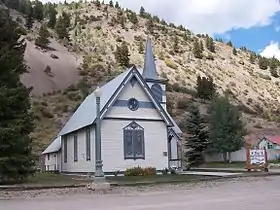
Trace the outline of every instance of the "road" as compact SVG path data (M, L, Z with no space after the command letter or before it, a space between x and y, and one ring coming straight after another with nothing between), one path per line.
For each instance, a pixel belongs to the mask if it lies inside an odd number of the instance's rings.
M186 210L252 210L250 209L259 210L267 209L270 210L279 210L280 188L280 177L270 177L268 178L256 178L248 180L234 181L227 181L215 184L206 184L195 186L182 185L175 187L168 187L142 188L137 190L131 188L123 193L121 187L118 192L105 194L75 193L46 196L40 196L30 199L20 199L0 200L0 210L78 210L168 210L178 208Z

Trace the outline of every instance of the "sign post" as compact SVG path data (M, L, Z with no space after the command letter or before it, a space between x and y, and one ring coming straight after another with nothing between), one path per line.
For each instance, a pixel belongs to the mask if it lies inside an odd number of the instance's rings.
M247 160L246 163L246 167L248 171L254 170L255 171L259 169L259 170L263 171L268 172L268 165L267 156L267 152L265 148L263 149L254 149L247 147L246 151L247 155L246 153Z

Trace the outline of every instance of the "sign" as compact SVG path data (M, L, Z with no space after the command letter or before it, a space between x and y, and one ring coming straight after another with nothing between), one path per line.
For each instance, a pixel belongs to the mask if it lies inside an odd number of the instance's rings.
M252 164L261 165L266 163L265 156L265 150L259 149L250 149L250 163Z
M247 155L246 167L248 171L255 170L260 170L268 172L268 167L267 154L266 149L255 149L249 148L247 145L246 150Z

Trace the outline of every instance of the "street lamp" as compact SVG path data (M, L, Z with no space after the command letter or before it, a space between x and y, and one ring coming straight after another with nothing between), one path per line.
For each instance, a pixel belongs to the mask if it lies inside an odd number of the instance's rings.
M96 117L95 142L95 181L99 182L100 181L105 181L104 174L102 167L103 167L101 155L101 128L100 123L101 125L100 112L100 102L101 92L99 87L97 87L97 88L94 92L94 93L96 100Z

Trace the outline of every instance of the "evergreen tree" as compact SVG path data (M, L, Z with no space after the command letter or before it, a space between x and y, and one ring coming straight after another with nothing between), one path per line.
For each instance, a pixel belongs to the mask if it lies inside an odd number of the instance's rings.
M112 7L114 7L113 1L111 0L109 2L109 6Z
M179 41L177 35L175 35L174 40L173 47L173 51L177 53L179 52Z
M211 145L211 150L220 153L224 154L224 161L231 161L230 153L239 150L243 145L244 141L244 137L246 133L245 126L242 120L242 115L239 111L238 108L230 103L228 96L218 97L213 100L209 111L210 115L209 122L209 134ZM229 154L229 158L227 158L227 154Z
M43 20L44 16L44 10L42 2L38 0L35 0L34 4L33 15L34 18L40 21Z
M143 6L141 6L140 10L139 14L140 12L140 17L145 17L146 15L146 14L145 10Z
M52 4L49 8L49 20L48 25L50 28L54 28L56 24L56 18L57 12L54 6Z
M96 0L94 3L97 8L100 9L101 4L99 0Z
M60 16L57 21L55 28L57 34L59 39L65 39L63 38L69 39L68 28L67 30L66 24L62 16Z
M188 136L186 139L185 147L187 152L185 154L187 159L188 165L188 167L196 167L200 165L204 162L203 158L203 154L206 149L207 149L209 142L208 138L209 138L208 132L201 116L199 110L197 106L193 106L189 117L187 121L186 128L188 132Z
M251 64L254 64L256 59L256 55L254 53L250 53L250 58L249 59Z
M64 11L62 13L62 17L64 24L66 28L70 27L70 21L71 19L69 14Z
M233 47L233 45L231 41L228 41L226 44L231 47Z
M204 46L202 40L199 41L199 46L202 52L204 51Z
M118 1L115 3L115 8L120 9L120 7Z
M138 52L141 54L145 53L144 52L144 45L143 41L140 41L139 44Z
M269 63L267 58L260 56L259 57L259 61L258 65L259 63L259 68L263 70L266 70L268 67Z
M128 16L128 19L134 24L138 24L138 20L137 15L135 12L131 12Z
M24 39L20 42L18 41L21 35L18 30L15 22L13 22L8 12L3 9L0 9L0 32L1 36L0 41L0 120L0 182L22 181L34 172L34 163L31 151L32 142L30 136L33 129L33 118L30 112L30 98L29 100L30 89L28 89L20 82L20 76L27 71L23 58L25 49Z
M130 59L129 60L130 53L129 55L129 50L127 45L126 42L122 42L121 46L117 46L117 48L115 52L115 58L118 63L122 66L124 66L128 67Z
M49 32L46 26L45 25L41 25L39 32L39 36L35 41L35 45L36 45L44 49L48 48L48 45L50 41L48 40L49 36Z
M197 96L202 99L206 100L210 100L215 97L216 93L216 88L212 78L210 76L209 78L198 76L197 79L197 87L196 85L197 92Z
M34 22L32 14L29 14L26 19L26 21L25 25L29 31L33 26L33 22Z
M202 50L200 45L197 39L196 39L193 44L193 54L195 58L202 59L203 57L203 50Z
M212 38L207 36L206 39L206 47L209 51L214 53L215 52L215 48L214 41Z
M235 47L233 47L233 55L237 55L237 51Z

